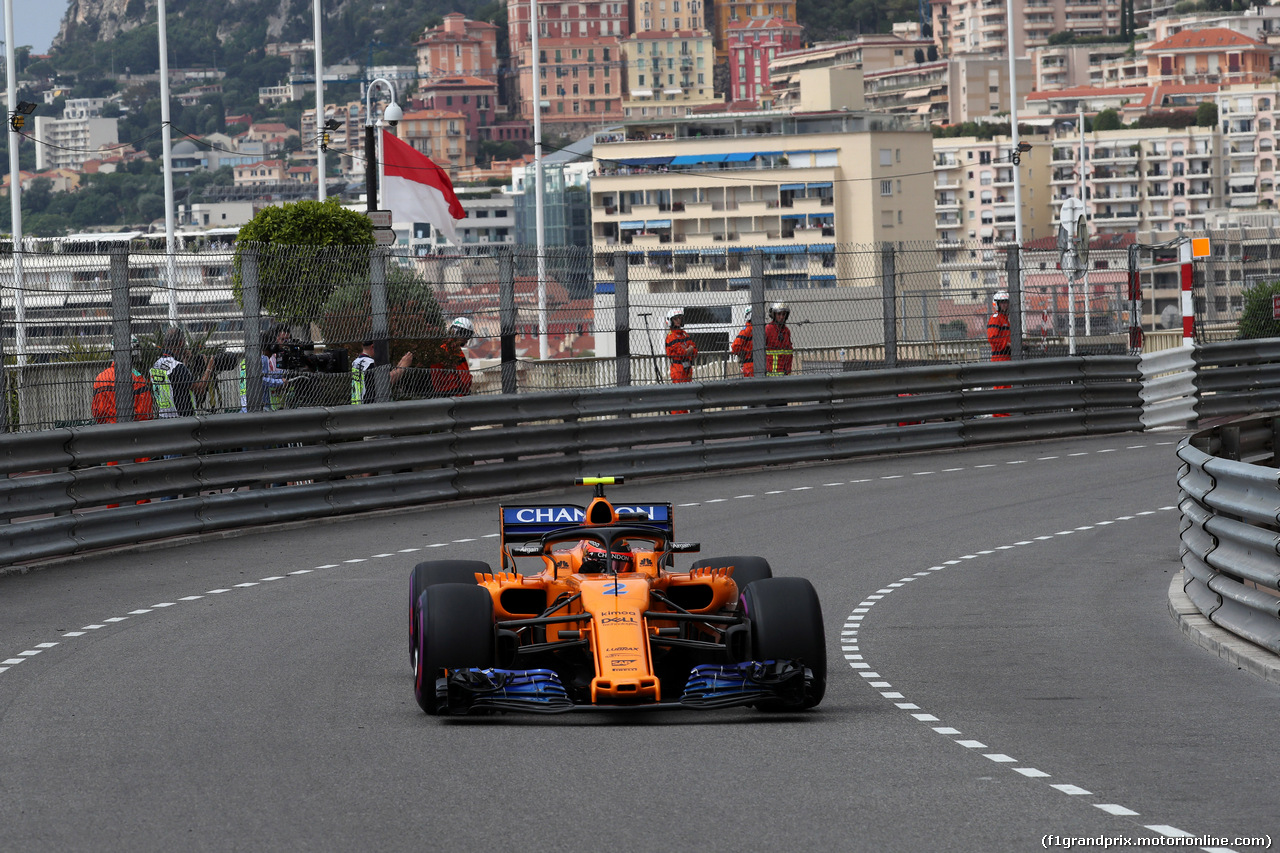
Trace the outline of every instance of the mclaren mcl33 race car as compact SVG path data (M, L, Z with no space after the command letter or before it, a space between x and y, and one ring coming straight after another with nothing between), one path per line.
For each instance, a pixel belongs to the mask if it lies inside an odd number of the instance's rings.
M460 560L420 562L411 573L410 643L417 702L430 715L456 715L503 711L555 713L586 708L721 708L746 705L770 712L813 708L823 699L826 679L826 650L820 602L808 579L774 576L766 559L735 555L695 562L687 571L674 570L674 555L699 552L697 543L674 542L673 505L615 506L604 495L604 486L623 483L621 476L577 480L596 489L589 505L500 506L501 572L480 561Z

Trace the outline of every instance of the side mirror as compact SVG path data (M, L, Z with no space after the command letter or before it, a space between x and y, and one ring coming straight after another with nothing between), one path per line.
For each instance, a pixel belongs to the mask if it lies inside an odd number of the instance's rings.
M540 556L543 552L541 544L526 544L513 547L508 550L512 556Z
M700 543L695 542L677 543L673 542L670 549L671 553L696 553L700 552Z

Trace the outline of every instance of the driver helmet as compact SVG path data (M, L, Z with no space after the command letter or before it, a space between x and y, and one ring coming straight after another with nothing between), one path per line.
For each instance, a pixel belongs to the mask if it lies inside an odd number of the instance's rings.
M616 546L612 552L607 552L595 542L584 542L581 572L583 573L612 574L630 571L630 557L628 553L619 549L627 546Z
M451 335L467 340L474 336L474 327L472 321L464 317L458 317L450 323L449 331Z
M666 321L669 328L672 327L673 322L676 318L680 318L683 323L683 318L684 312L682 308L671 308L666 314Z
M770 308L770 318L776 318L776 315L781 314L785 317L789 317L790 310L788 305L783 302L776 302Z

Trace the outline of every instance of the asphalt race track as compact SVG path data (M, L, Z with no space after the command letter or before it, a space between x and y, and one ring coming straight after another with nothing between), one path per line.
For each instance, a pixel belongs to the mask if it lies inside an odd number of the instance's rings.
M622 486L609 491L619 502L674 501L678 539L703 542L702 556L760 553L783 575L807 575L821 595L831 662L827 699L812 713L771 717L749 710L433 719L415 706L406 640L408 570L420 559L451 557L496 560L497 502L414 511L86 559L32 573L0 577L0 849L17 851L216 850L1026 851L1044 849L1046 836L1120 839L1266 836L1280 831L1273 729L1280 690L1188 643L1167 611L1167 586L1179 568L1175 433L1156 432L1014 445Z

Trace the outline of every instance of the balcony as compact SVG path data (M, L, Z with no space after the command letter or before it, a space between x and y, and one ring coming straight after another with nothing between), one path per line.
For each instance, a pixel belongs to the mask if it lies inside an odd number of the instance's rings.
M958 168L961 164L953 158L940 158L934 158L934 169L949 169Z
M941 179L935 182L935 190L952 191L958 190L961 186L959 180L945 179Z

